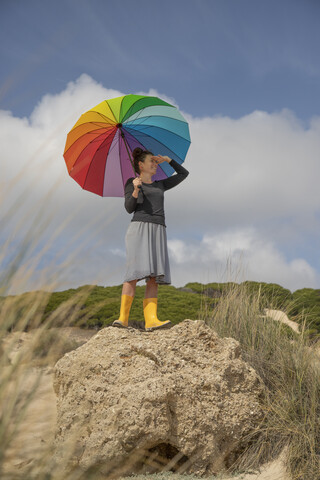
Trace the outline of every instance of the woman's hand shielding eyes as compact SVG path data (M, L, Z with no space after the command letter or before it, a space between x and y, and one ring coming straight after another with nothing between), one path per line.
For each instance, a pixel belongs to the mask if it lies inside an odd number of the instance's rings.
M156 160L157 163L161 163L165 161L167 161L169 164L171 160L168 156L156 155L158 156L152 156L151 158L155 160Z

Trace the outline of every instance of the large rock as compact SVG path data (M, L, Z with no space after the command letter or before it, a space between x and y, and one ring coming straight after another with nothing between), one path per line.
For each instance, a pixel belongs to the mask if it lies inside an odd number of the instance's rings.
M59 359L54 368L54 389L57 396L57 428L55 437L56 455L63 456L65 443L73 434L77 440L71 463L85 469L94 463L101 464L124 464L133 452L140 448L146 452L146 457L158 455L162 467L156 467L156 459L149 463L142 459L125 467L124 473L150 473L159 470L173 458L178 461L172 470L187 473L199 475L213 475L225 470L240 450L244 435L257 425L262 416L259 400L265 389L262 381L253 368L241 358L241 347L234 338L220 338L204 321L187 319L172 328L149 332L132 329L104 328L83 345Z

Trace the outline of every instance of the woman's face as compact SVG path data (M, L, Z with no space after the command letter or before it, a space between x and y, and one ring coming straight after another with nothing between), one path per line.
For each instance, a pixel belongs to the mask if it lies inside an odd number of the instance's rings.
M149 173L152 175L151 176L156 174L158 164L156 160L152 158L154 156L150 154L147 154L145 157L144 162L139 162L140 167L140 171L141 173L144 172Z

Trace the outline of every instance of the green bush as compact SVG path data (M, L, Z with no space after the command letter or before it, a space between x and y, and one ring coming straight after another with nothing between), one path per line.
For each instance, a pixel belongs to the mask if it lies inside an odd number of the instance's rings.
M189 282L184 287L176 288L171 285L161 285L158 289L158 318L163 321L169 318L174 325L187 318L194 319L200 318L204 311L216 308L221 298L225 297L230 289L239 286L246 287L247 294L256 297L258 302L261 314L265 308L283 310L291 319L300 323L304 317L307 321L307 327L310 337L317 338L320 333L320 291L308 288L298 290L293 293L277 284L251 281L246 281L239 284L232 282L218 283L214 282L205 284L197 282ZM93 285L84 285L75 289L70 289L60 292L47 293L49 297L42 314L42 323L60 307L70 301L70 306L67 314L58 316L51 326L78 326L84 328L102 328L108 326L119 317L122 289L122 285L106 287ZM143 309L143 299L145 294L146 284L136 286L136 293L131 308L129 322L144 322ZM20 309L15 318L23 317L27 298L32 294L27 292L17 297L16 308ZM77 300L77 296L86 291L90 292ZM24 329L33 328L29 321ZM5 297L0 297L0 307L2 302Z

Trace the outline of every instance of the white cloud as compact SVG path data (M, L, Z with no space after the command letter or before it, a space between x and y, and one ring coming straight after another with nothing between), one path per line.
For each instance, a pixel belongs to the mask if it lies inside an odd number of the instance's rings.
M187 163L192 175L192 190L195 194L187 204L189 212L199 211L198 204L210 202L213 219L227 216L231 220L238 218L255 221L262 217L267 218L319 210L320 206L320 191L317 187L317 176L320 172L320 165L317 152L320 146L320 122L313 122L309 130L305 131L291 112L285 109L281 112L273 114L256 111L237 120L228 118L194 119L191 124L191 137L193 141Z
M110 251L113 255L125 258L126 257L126 253L124 249L115 248L111 248L109 249Z
M263 238L254 228L246 228L239 230L232 230L214 235L204 235L200 242L191 242L174 239L168 241L169 254L172 263L176 281L180 286L189 281L195 281L194 277L202 278L202 283L232 281L241 282L247 280L252 280L279 284L294 291L302 286L316 287L320 279L318 272L303 259L299 258L289 261L279 250L272 240Z
M172 273L173 284L191 280L201 281L214 264L220 269L226 260L227 246L234 255L244 250L250 263L250 274L253 278L298 287L316 285L317 273L307 260L298 255L287 261L281 252L307 243L307 235L319 235L320 191L318 187L320 172L320 117L312 117L309 130L304 130L295 114L287 109L272 113L257 111L238 119L215 117L196 118L185 112L181 111L189 123L192 142L184 165L191 173L184 182L166 193L165 202L167 232L173 264ZM121 284L124 271L124 236L132 216L126 213L122 198L103 198L83 190L68 174L63 155L67 134L81 114L104 99L126 94L103 86L84 73L74 82L69 82L64 91L56 95L46 94L37 105L29 118L16 118L8 111L0 111L1 171L1 217L13 207L0 234L4 240L12 237L14 230L17 238L25 236L40 207L43 207L43 220L48 222L46 234L50 254L59 247L68 252L80 247L80 240L86 239L85 253L77 256L71 273L64 272L66 283L69 279L73 286L95 282L97 278L106 285ZM175 101L151 89L145 94L159 96L176 105ZM57 238L58 230L64 221L68 222ZM42 235L34 231L35 241ZM40 220L35 220L35 228L40 226ZM32 288L32 278L27 287Z

